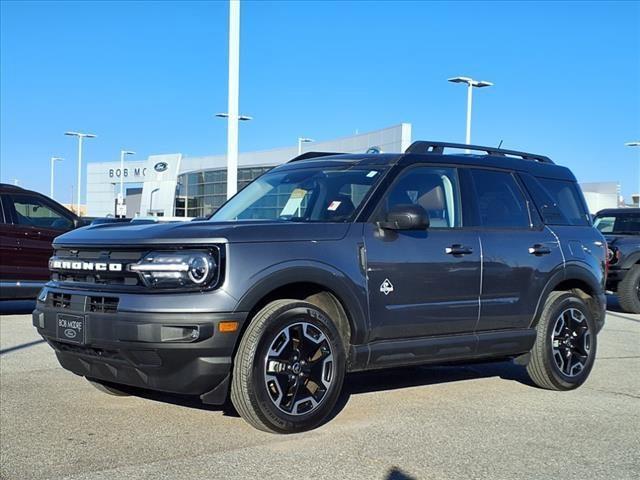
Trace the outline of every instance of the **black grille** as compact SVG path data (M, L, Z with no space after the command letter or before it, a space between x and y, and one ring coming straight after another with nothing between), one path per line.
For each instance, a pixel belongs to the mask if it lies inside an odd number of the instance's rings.
M58 308L65 309L70 308L71 304L71 294L55 293L51 293L51 303L53 307Z
M114 313L117 311L118 303L118 298L114 297L88 297L87 302L87 309L89 312L104 313Z
M126 359L120 355L118 351L92 347L68 344L61 342L49 340L53 347L59 351L68 352L99 358L124 361Z

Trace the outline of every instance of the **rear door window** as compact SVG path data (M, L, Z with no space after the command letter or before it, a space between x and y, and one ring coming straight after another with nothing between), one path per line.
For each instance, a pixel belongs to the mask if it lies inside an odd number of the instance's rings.
M476 199L481 225L485 227L494 228L531 228L531 222L526 199L512 173L488 170L472 169L471 174L475 185Z

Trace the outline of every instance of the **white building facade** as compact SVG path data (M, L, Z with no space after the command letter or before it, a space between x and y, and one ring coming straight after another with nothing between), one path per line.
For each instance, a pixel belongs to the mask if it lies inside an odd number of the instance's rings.
M127 217L142 216L161 216L196 217L208 215L220 206L226 197L226 155L188 157L178 154L153 155L142 161L127 161L122 170L119 161L109 162L90 162L87 167L87 215L94 217L109 216L115 213L116 200L122 179L127 207ZM404 152L411 143L411 124L403 123L387 128L328 141L302 143L302 152L321 151L348 153L363 153L374 147L382 152ZM298 145L274 149L240 153L238 164L238 185L240 189L261 174L278 165L286 162L298 155Z

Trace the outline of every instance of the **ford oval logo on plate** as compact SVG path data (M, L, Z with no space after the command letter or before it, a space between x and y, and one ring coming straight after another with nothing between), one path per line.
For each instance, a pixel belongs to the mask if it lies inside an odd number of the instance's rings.
M73 329L69 328L68 328L64 330L64 334L67 338L74 339L77 335L77 331Z
M169 165L165 162L159 162L154 165L154 170L158 172L163 172L167 170L168 166Z

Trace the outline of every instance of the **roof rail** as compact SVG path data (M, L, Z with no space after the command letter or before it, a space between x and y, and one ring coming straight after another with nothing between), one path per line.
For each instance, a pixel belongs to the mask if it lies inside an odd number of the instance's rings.
M342 153L338 152L306 152L302 154L295 157L288 162L286 163L289 163L306 159L311 158L322 157L334 155L339 155Z
M530 160L550 164L555 164L549 157L541 155L525 152L484 146L472 145L444 142L422 141L414 141L407 149L404 153L420 153L443 154L445 148L450 148L461 149L485 152L487 155L496 156L504 156L519 157L524 160Z

